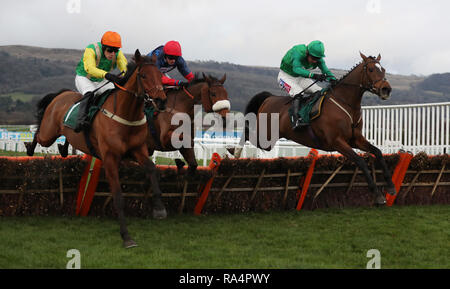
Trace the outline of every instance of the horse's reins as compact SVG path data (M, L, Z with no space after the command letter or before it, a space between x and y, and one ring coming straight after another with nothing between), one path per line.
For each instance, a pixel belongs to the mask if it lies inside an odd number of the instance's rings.
M315 80L314 82L304 89L299 93L297 95L303 94L305 91L317 83L320 80ZM294 97L290 97L292 98L287 102L285 103L287 104L291 103L293 101Z
M147 91L143 86L140 73L140 68L144 65L153 65L149 63L145 63L138 67L137 77L138 91L134 92L114 82L112 82L117 88L134 96L138 98L142 95L143 101L150 101L156 110L159 111L158 107L156 105L153 100L148 93L156 89L159 91L163 89L161 85L156 85ZM114 114L104 108L100 108L100 111L106 116L122 124L130 126L139 126L145 124L147 121L146 115L144 113L144 118L140 120L136 121L129 121L120 117L115 114L116 108L116 93L114 96ZM110 83L112 81L110 81L105 84ZM140 91L144 93L140 93Z

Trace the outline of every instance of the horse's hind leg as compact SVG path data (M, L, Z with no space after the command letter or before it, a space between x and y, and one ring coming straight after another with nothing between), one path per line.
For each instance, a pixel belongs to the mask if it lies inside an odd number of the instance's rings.
M383 173L384 178L387 184L386 191L391 195L395 195L396 191L395 186L392 181L392 176L389 170L382 154L380 150L376 147L371 144L363 137L357 139L356 144L357 148L358 148L364 151L374 154L378 163L381 165Z
M138 245L133 241L129 235L125 219L124 212L124 208L122 192L119 180L118 166L119 162L119 157L115 155L109 154L107 153L104 157L103 164L105 171L105 175L109 183L114 202L114 205L117 212L120 226L120 233L123 240L123 244L125 248L130 248Z
M144 167L147 177L150 179L152 188L153 215L153 218L158 219L163 219L167 217L167 213L164 205L161 199L162 193L159 186L158 173L157 169L154 163L148 157L146 153L147 147L142 145L142 148L134 151L133 153L137 161Z
M180 148L180 152L188 164L188 174L189 176L193 176L194 175L196 171L198 166L197 162L195 158L195 153L193 148Z
M374 194L375 198L375 205L384 205L386 202L384 195L379 191L370 173L368 166L365 162L363 158L357 155L353 150L350 145L343 141L340 141L336 146L336 150L341 153L350 160L352 161L360 168L364 175L368 184L369 190Z
M31 142L24 142L24 144L27 150L27 155L29 156L33 156L34 154L35 149L37 145L37 133L36 133L33 138L33 141Z

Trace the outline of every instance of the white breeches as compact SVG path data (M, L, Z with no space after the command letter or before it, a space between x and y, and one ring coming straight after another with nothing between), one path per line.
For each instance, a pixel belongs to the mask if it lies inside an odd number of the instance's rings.
M282 90L286 92L292 97L293 97L299 93L306 89L306 93L311 94L322 89L318 84L314 84L307 89L306 88L311 85L314 81L313 79L300 77L294 77L288 74L281 70L280 71L277 80L279 85Z
M95 95L99 95L106 91L106 90L113 89L115 88L113 83L111 83L105 84L109 81L105 79L103 81L99 82L94 82L90 80L86 77L76 75L75 80L75 84L78 91L79 92L84 95L88 92L90 91L94 91L95 90L103 85L106 85L101 88L95 92Z

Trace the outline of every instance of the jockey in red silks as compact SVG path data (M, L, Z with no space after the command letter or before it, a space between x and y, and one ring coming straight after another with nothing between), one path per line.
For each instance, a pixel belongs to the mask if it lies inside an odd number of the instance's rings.
M163 85L172 86L185 86L194 79L194 75L188 67L185 60L182 56L181 47L178 41L168 41L164 46L160 46L155 49L146 56L152 57L154 55L158 56L157 57L156 65L163 74L162 81ZM179 69L178 70L183 76L188 82L173 79L169 77L166 73L167 73L175 68Z

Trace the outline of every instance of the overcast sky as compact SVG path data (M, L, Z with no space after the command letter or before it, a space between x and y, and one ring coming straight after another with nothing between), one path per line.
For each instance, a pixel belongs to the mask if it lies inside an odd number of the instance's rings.
M368 55L382 54L382 64L389 73L409 75L450 72L450 1L446 0L343 0L339 1L291 0L130 0L11 0L2 2L0 13L0 45L28 45L53 48L65 48L82 49L94 41L98 41L106 30L118 31L122 37L124 52L131 53L138 47L143 54L170 40L178 40L182 46L183 56L188 60L212 60L238 64L277 67L286 51L296 44L306 44L315 39L324 41L328 67L348 70L360 60L359 50Z

